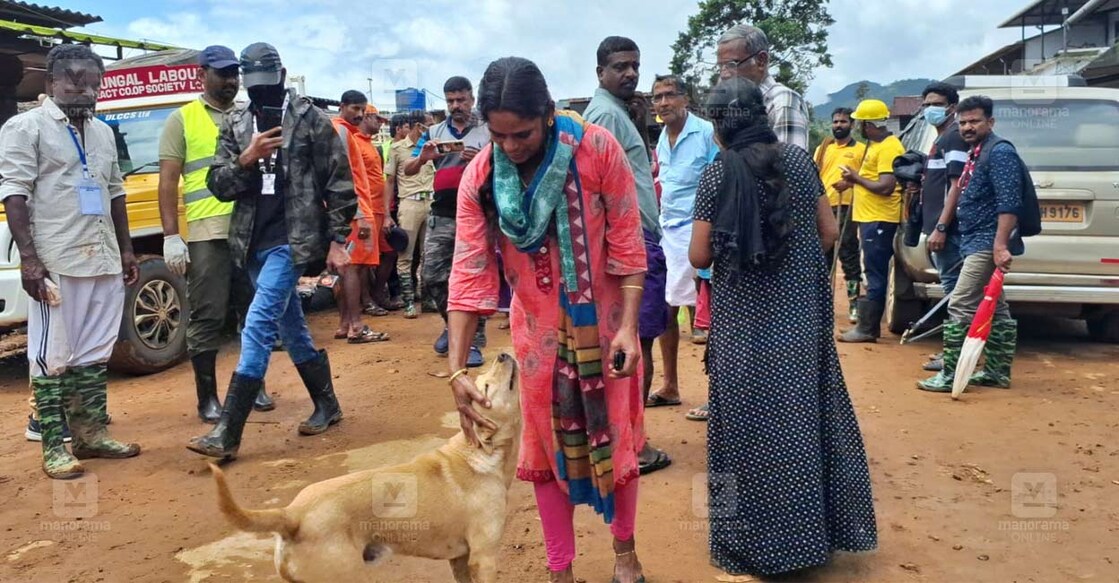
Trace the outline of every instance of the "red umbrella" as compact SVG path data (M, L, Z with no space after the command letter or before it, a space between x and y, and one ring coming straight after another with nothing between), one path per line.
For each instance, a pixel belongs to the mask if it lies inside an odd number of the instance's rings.
M998 298L1001 294L1005 277L1005 273L997 267L984 291L984 298L977 310L967 336L963 345L955 373L952 391L952 398L956 400L968 385L989 336Z

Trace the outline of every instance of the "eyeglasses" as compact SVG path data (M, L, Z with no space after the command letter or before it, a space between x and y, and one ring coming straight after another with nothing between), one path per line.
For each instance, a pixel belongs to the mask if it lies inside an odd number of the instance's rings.
M741 60L734 60L715 64L720 72L728 70L736 70L744 64L750 61L765 51L758 51Z
M680 92L668 92L664 93L653 94L651 101L654 103L662 102L674 97L682 96L684 94Z

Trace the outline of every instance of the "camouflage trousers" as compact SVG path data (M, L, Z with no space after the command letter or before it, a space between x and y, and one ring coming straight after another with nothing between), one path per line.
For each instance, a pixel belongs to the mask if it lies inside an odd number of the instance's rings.
M423 257L422 276L425 290L430 293L443 319L447 321L447 309L449 294L449 279L453 263L456 234L456 221L452 218L430 215L427 221ZM485 326L486 318L480 318L475 337L474 345L482 349L486 346Z
M990 334L984 349L984 369L972 377L971 384L1009 388L1011 368L1017 344L1017 322L1012 318L1004 292L998 299ZM993 259L993 251L984 251L969 255L965 259L948 305L949 318L954 322L965 323L971 322L984 296L984 290L996 268Z

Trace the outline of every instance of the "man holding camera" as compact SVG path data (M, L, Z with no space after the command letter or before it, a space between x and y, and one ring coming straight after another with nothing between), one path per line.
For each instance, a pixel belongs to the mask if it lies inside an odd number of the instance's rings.
M429 128L415 145L412 158L404 167L405 175L415 175L428 162L434 163L435 169L433 201L428 219L423 255L423 287L433 298L445 323L447 318L448 285L455 244L455 222L458 186L467 165L490 140L488 128L473 111L474 99L471 83L467 78L456 76L447 80L444 85L444 94L450 118ZM468 356L467 366L476 367L484 363L481 350L486 344L485 319L480 318L474 341ZM442 357L448 353L448 334L446 326L434 345L435 352Z
M212 457L233 458L237 454L244 425L265 377L275 338L279 335L314 403L314 413L298 427L301 435L321 434L343 417L334 394L330 365L326 353L314 347L296 290L296 282L309 266L325 259L327 268L338 274L351 263L345 247L356 208L355 192L347 152L327 115L306 98L285 87L286 71L275 48L265 43L253 43L240 54L243 79L251 104L227 116L220 131L218 148L206 184L219 199L235 202L230 228L229 247L234 263L247 267L256 289L242 332L242 351L217 425L209 434L192 439L187 449Z

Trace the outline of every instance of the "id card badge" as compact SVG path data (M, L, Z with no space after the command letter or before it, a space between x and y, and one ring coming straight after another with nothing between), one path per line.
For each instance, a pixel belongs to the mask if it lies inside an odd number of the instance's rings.
M81 215L92 215L101 216L105 215L101 186L94 179L87 177L83 177L78 185L78 196Z
M262 176L262 195L275 195L275 191L276 173L264 173Z

